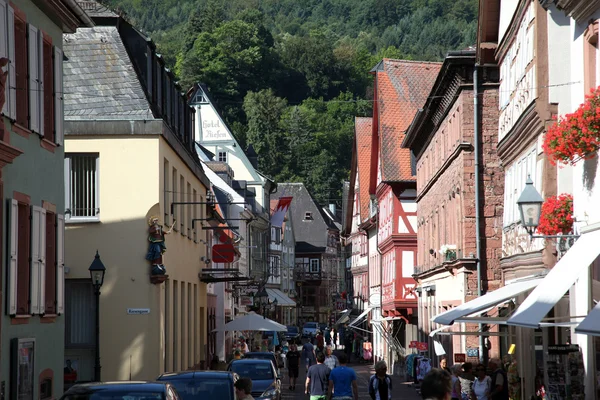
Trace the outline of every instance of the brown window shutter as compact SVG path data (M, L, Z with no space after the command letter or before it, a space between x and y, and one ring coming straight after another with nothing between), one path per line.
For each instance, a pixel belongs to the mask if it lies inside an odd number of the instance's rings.
M16 93L17 115L16 120L18 124L24 127L28 127L28 79L27 75L28 67L27 63L28 57L27 37L26 36L27 28L26 21L15 13L14 19L15 35L15 61L16 83L17 88Z
M45 266L46 270L45 277L45 314L56 314L56 228L56 216L54 213L47 211L46 216L46 262Z
M29 300L30 278L30 205L23 203L19 203L18 206L18 261L17 284L17 314L21 315L25 315L29 314Z
M43 77L42 77L44 84L43 105L44 109L44 137L53 143L55 140L54 113L54 101L53 97L54 89L53 57L52 42L48 35L44 33L43 50Z

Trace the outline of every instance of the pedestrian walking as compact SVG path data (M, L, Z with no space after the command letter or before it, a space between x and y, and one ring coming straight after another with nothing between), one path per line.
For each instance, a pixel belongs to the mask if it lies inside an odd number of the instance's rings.
M462 371L462 367L460 365L456 364L451 368L452 376L451 374L452 382L452 386L451 399L454 400L461 400L461 387L460 376Z
M344 330L344 350L346 354L348 362L352 361L351 360L352 351L353 335L352 331L348 328L346 327Z
M325 342L326 346L330 346L331 344L331 338L332 340L331 333L331 328L329 327L328 326L325 330L324 339L325 337Z
M506 373L502 368L502 364L500 359L496 358L492 358L489 362L489 366L491 371L492 371L491 382L490 396L492 400L509 400L508 379Z
M347 359L346 354L341 354L339 358L340 366L331 371L329 379L329 398L336 400L358 400L358 389L356 372L351 368L347 367Z
M325 360L325 365L326 365L332 370L340 365L339 362L338 358L334 355L332 353L333 350L331 345L330 345L326 347Z
M486 367L482 364L478 364L476 368L476 377L473 383L472 389L473 395L476 400L490 400L491 384L491 378L486 375Z
M328 394L329 378L331 370L324 364L325 356L322 352L316 355L316 360L317 364L312 366L308 370L305 385L305 394L310 394L310 400L326 400Z
M316 356L315 349L312 343L308 342L303 345L302 350L302 357L305 362L306 371L308 371L308 368L312 365L316 363Z
M387 373L387 365L385 361L378 361L375 365L375 374L370 377L369 384L368 388L369 394L372 400L391 400L392 396L392 382L391 378Z
M460 376L459 375L459 380L461 388L461 400L467 400L471 399L472 387L475 378L472 371L473 368L472 363L468 362L462 365L462 372Z
M239 378L234 384L235 392L237 400L255 400L251 395L252 387L252 381L248 378Z
M440 361L440 368L446 371L451 374L452 374L451 370L448 368L448 364L447 359L446 357L442 357Z
M423 400L449 400L451 395L451 375L446 371L435 367L426 374L421 384L421 395Z
M324 348L324 337L321 331L317 331L316 340L317 351L322 352Z
M339 330L334 327L333 326L331 332L332 342L334 349L337 349L337 345L338 331Z
M290 351L286 354L286 358L288 370L289 380L289 390L295 390L296 383L299 373L299 366L301 354L298 352L296 343L290 346Z

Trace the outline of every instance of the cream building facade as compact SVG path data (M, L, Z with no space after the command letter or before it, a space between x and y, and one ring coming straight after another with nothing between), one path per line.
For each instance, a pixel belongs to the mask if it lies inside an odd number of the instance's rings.
M97 250L107 270L100 296L100 360L102 367L102 380L154 380L160 373L202 367L207 357L207 289L198 276L204 264L200 259L207 256L206 235L199 224L192 225L192 219L202 219L208 208L207 194L210 184L195 153L193 137L193 109L189 107L152 44L128 23L101 7L95 9L87 3L86 11L98 22L96 28L82 29L65 37L65 88L65 124L66 246L67 255L65 360L70 360L80 382L94 378L95 304L88 269ZM165 231L174 228L165 237L166 250L162 261L167 274L157 273L146 258L149 248L149 219L157 216ZM104 77L111 82L108 86L100 84ZM81 92L97 96L78 96ZM147 46L140 54L140 44Z

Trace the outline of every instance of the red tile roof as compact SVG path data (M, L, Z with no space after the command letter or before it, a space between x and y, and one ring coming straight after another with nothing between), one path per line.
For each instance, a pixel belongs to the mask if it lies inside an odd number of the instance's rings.
M378 101L379 133L379 144L383 181L411 181L416 179L412 172L410 150L400 147L406 132L419 108L423 107L441 67L442 63L384 59L376 72L377 90L375 97Z
M359 189L360 218L361 222L369 217L369 202L370 204L369 188L371 153L372 121L371 117L355 117L355 126L357 162Z

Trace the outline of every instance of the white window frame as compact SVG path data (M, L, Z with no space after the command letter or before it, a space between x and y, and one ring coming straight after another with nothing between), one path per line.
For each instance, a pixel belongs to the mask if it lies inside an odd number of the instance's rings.
M100 189L99 180L99 154L95 153L67 153L65 156L65 208L71 211L65 219L67 223L82 222L96 222L100 220L100 202L99 204L100 197L99 193ZM73 209L76 204L72 204L71 193L71 158L77 156L86 156L91 157L95 156L95 172L94 176L95 182L95 192L94 197L95 211L93 216L80 216L74 215Z
M310 259L309 262L309 271L312 273L319 273L320 271L320 259L316 258L317 259ZM316 265L316 269L315 267Z
M541 188L541 182L535 182L536 177L538 176L537 149L535 145L530 148L520 157L513 162L505 171L505 185L503 225L505 228L520 221L520 217L516 203L521 193L525 187L525 183L529 174L533 180L539 192Z
M45 289L46 267L46 209L36 206L32 206L31 217L31 232L30 255L31 259L30 270L30 314L34 315L38 314L42 316L45 312Z
M29 85L29 127L31 131L43 137L44 135L44 104L43 100L44 86L43 78L44 74L43 61L43 32L32 25L28 24L27 33L28 31L28 63Z

